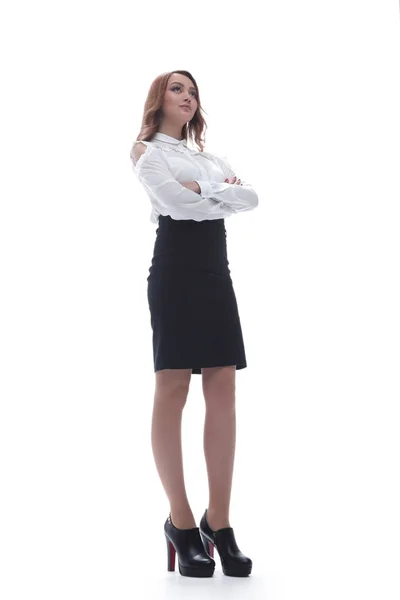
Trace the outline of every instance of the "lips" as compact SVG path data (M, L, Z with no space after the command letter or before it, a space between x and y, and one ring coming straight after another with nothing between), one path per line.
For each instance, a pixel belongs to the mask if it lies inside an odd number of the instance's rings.
M192 109L187 105L181 105L181 107L187 109L189 111Z

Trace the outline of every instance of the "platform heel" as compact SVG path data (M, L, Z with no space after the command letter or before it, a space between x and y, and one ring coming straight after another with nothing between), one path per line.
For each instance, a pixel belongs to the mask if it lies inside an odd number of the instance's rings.
M228 576L243 577L250 575L252 568L252 560L241 552L236 542L233 527L225 527L215 531L211 529L207 520L207 509L201 518L199 530L204 549L212 556L214 555L213 551L215 546L219 554L223 573Z
M175 571L175 563L176 551L172 543L169 539L167 535L165 534L166 541L167 545L167 570L171 572Z
M169 515L164 525L164 532L167 544L167 565L168 571L175 571L175 565L176 553L178 556L178 565L180 574L184 576L193 577L210 577L214 574L215 566L215 562L207 553L204 549L202 540L199 534L199 528L183 529L176 528L172 522L171 515Z

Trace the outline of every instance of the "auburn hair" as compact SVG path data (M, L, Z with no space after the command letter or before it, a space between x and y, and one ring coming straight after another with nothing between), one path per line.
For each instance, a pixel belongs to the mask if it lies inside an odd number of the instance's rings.
M193 141L197 146L200 152L204 152L205 133L207 126L205 119L201 113L204 112L201 106L200 97L198 86L192 75L187 70L174 70L160 75L152 82L145 102L140 132L137 137L136 141L144 140L148 142L158 130L161 120L162 113L161 108L170 76L174 73L183 74L191 80L196 90L196 98L198 105L197 109L190 122L186 123L183 127L181 132L182 138L187 141ZM133 145L130 153L132 158Z

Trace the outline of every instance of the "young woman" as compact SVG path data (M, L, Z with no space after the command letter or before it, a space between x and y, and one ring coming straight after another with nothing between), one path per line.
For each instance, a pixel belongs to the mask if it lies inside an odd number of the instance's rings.
M201 113L200 96L196 81L188 71L173 71L157 77L151 85L145 104L141 130L131 149L133 169L151 201L151 221L158 225L153 256L148 278L148 298L153 336L153 355L156 380L151 437L156 467L170 504L170 513L164 525L168 554L168 570L175 571L175 553L178 553L179 570L182 575L200 577L212 576L215 568L214 547L218 549L224 574L234 576L248 576L252 568L252 561L239 550L229 519L229 514L236 436L235 397L235 371L247 367L239 313L228 264L224 218L239 212L254 209L258 204L258 197L253 188L236 177L226 160L204 151L203 139L206 123ZM187 497L184 480L181 440L182 412L186 402L192 374L201 374L206 410L204 433L204 448L209 484L209 504L197 528ZM188 146L188 139L197 143L198 150Z

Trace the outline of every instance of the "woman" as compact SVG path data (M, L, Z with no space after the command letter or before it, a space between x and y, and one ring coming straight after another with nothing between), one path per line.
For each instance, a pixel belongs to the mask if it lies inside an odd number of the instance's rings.
M214 547L218 549L224 574L234 576L248 576L253 562L239 551L229 519L229 512L235 448L235 371L247 367L238 308L228 265L224 219L235 213L256 208L258 196L249 184L240 183L225 160L203 151L202 134L207 125L202 117L198 85L188 71L174 71L157 77L151 86L145 103L141 131L131 150L133 169L152 203L151 222L158 224L152 262L148 278L148 297L153 335L153 353L156 382L151 434L153 451L157 469L170 504L170 513L164 525L168 555L168 571L175 571L175 553L178 553L179 570L182 575L200 577L212 576L215 568ZM201 375L206 408L204 447L209 483L209 503L198 528L187 498L184 480L181 441L182 412L186 402L192 373ZM192 149L186 144L189 138L195 141L199 149Z

